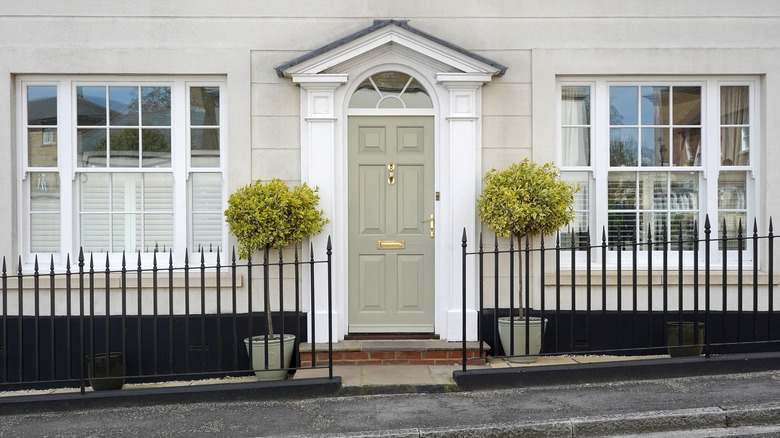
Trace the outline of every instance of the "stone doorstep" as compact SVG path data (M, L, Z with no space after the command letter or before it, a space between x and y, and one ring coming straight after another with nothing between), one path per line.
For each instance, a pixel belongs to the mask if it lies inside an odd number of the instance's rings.
M333 365L388 365L392 364L427 365L453 365L462 363L462 343L437 340L351 340L333 343ZM486 364L486 358L479 355L479 342L467 342L467 356L469 365L482 365ZM301 366L307 367L312 365L312 344L303 342L300 347ZM327 364L328 360L328 344L315 344L317 366ZM483 353L489 350L489 346L484 344Z

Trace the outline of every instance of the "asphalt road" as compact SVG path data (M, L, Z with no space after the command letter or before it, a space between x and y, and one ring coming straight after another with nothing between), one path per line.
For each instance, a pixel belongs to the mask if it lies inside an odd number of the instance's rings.
M372 436L616 436L780 436L780 371L768 372L577 385L446 393L327 397L293 401L251 401L123 407L10 415L0 415L0 437L77 436L209 436Z

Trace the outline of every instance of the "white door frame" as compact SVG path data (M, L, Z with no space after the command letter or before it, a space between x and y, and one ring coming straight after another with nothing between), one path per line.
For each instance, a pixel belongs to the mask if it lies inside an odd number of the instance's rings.
M434 100L435 190L440 193L440 200L435 202L436 227L435 260L435 332L446 340L455 341L463 339L462 272L461 242L464 228L472 240L477 231L476 198L481 188L481 126L482 86L500 71L467 55L395 26L388 27L287 69L283 73L300 86L301 126L301 181L319 187L320 204L330 221L321 234L311 238L317 258L321 258L330 235L333 246L333 340L342 340L347 331L348 279L347 119L349 99L360 82L375 72L394 70L409 74L422 83ZM476 272L472 263L467 269L470 273L466 286L466 339L476 341ZM308 302L306 309L316 314L316 342L327 342L328 302L323 298L311 308ZM315 278L319 291L323 291L327 276L320 271Z

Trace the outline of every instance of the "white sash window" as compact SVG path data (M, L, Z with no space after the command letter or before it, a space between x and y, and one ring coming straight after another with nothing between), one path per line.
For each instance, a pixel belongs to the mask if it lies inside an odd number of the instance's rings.
M69 254L73 265L80 249L96 255L101 264L107 255L117 262L124 252L130 266L135 266L138 253L147 264L154 253L173 252L175 260L183 260L185 252L205 252L213 255L224 246L224 150L226 132L223 81L209 78L134 78L130 79L70 77L53 79L46 77L23 77L18 80L21 125L20 184L22 204L20 221L24 262L31 263L36 255L45 264L52 254L59 264L64 263L64 255ZM168 263L168 254L158 257L160 263Z
M608 79L599 78L591 80L560 81L558 85L559 107L559 162L564 178L579 183L582 189L577 195L575 206L577 217L564 233L564 245L582 244L589 229L593 245L600 245L604 236L610 251L606 263L614 267L617 247L629 248L635 238L639 243L670 241L669 250L674 253L672 265L677 265L677 251L683 251L685 265L692 262L693 239L704 238L704 217L709 217L713 240L723 236L724 228L729 237L736 237L740 228L744 237L752 234L754 218L758 220L760 233L766 234L764 218L757 217L756 190L758 174L755 167L760 158L760 146L750 133L757 130L757 78L683 78L672 80L666 78ZM746 241L742 248L747 261L751 261ZM737 242L730 242L728 250L739 250ZM592 258L600 261L600 254L593 253ZM713 244L712 250L720 250L719 244ZM639 250L646 251L648 246L640 245ZM683 244L676 242L681 235Z

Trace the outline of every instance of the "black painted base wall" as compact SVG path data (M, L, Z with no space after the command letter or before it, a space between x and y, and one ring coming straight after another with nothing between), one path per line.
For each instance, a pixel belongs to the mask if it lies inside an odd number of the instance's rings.
M243 340L251 335L262 335L266 332L265 314L255 312L250 319L249 314L190 316L121 316L86 318L82 321L77 317L24 317L21 322L18 317L7 317L0 319L0 383L7 384L42 381L49 381L45 386L62 386L79 380L82 357L95 353L125 351L127 382L145 382L170 380L170 375L195 374L218 377L248 374L249 362ZM306 313L284 312L284 332L297 334L293 366L298 366L298 343L306 341ZM280 333L282 329L282 316L276 312L273 316L275 332ZM20 328L23 333L20 352ZM57 381L61 385L52 385L50 381Z
M665 322L678 322L681 315L675 311L665 314L661 310L650 314L646 312L609 312L603 313L599 310L590 312L578 311L545 312L544 316L548 321L543 341L542 353L578 354L607 352L618 355L636 355L665 354ZM703 310L696 314L696 321L705 323L705 341L711 344L710 353L715 354L780 351L780 315L766 312L726 312L711 312L707 318ZM480 316L480 328L483 341L491 346L490 355L499 356L504 355L503 349L497 340L495 324L495 317L509 316L510 312L506 309L485 309ZM683 312L682 321L694 321L694 312ZM539 310L531 310L530 316L540 316Z
M123 351L123 331L128 382L145 382L170 380L173 375L197 375L203 377L223 377L227 375L246 375L250 367L243 341L251 333L256 335L265 333L265 317L261 312L252 315L251 328L248 315L164 316L152 317L118 316L84 319L82 336L80 318L55 317L52 337L52 320L48 317L26 317L22 318L23 342L20 362L19 317L0 318L0 383L5 387L46 387L72 385L78 382L82 358L94 352ZM548 322L541 353L556 354L607 353L621 355L665 354L665 321L679 321L679 313L647 312L579 312L544 312ZM711 312L708 318L703 311L697 314L697 320L706 324L705 342L711 344L710 352L714 354L778 351L780 345L780 314L742 312ZM500 342L496 342L494 317L509 315L509 309L485 309L480 318L480 329L483 340L492 347L489 355L500 356L504 354ZM286 333L298 332L293 365L298 366L298 342L306 342L306 314L286 312L284 325ZM282 327L281 314L274 314L275 331L279 333ZM693 312L684 312L683 321L694 321ZM531 310L531 316L540 316L539 310ZM106 349L106 329L107 325L109 344Z

